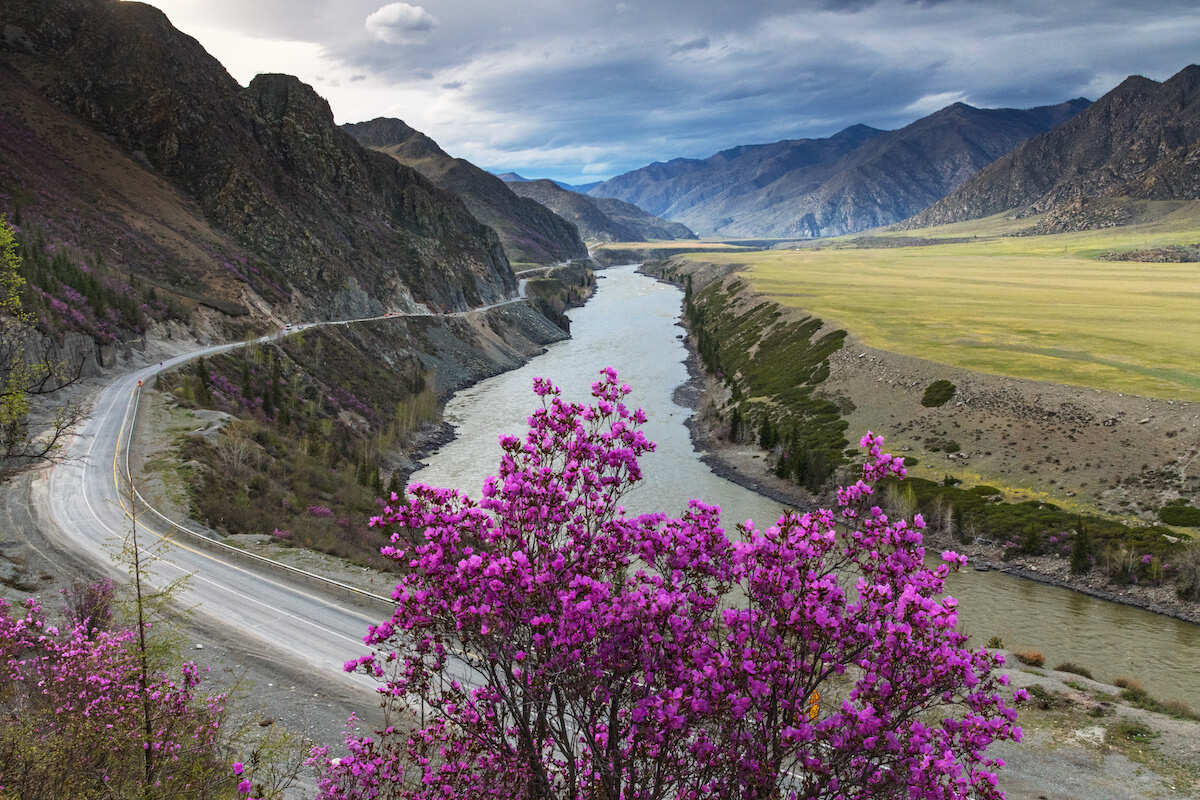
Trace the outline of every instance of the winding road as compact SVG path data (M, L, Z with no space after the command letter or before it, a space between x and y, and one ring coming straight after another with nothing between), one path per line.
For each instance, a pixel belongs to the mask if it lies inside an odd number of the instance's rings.
M182 605L208 617L209 621L255 639L263 654L282 657L336 681L363 689L375 687L365 677L343 673L341 663L363 651L362 634L385 617L391 600L300 574L292 568L202 540L139 502L137 520L142 547L153 547L155 538L166 543L149 570L151 585L162 587L185 577L174 599ZM417 313L299 324L256 340L206 347L118 376L100 390L88 418L65 449L65 459L51 470L46 486L46 514L54 530L45 533L60 546L90 559L102 573L118 574L121 568L111 556L122 547L130 529L127 451L142 382L195 358L280 338L313 327L354 324L397 318L436 315ZM524 300L520 297L474 309L440 316L466 316Z

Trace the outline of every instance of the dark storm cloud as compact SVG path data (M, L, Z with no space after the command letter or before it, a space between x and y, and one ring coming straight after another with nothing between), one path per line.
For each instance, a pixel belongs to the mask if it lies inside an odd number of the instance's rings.
M321 86L342 122L385 114L407 118L449 150L483 164L568 180L601 177L674 156L703 157L730 146L786 138L828 135L857 122L884 128L898 127L959 99L976 105L1024 107L1099 95L1133 72L1162 80L1198 57L1200 14L1193 1L1148 3L1023 0L913 0L622 0L511 0L502 4L486 0L256 0L204 0L204 22L253 36L315 43L344 73L343 86L378 85L378 95L343 94L331 85ZM202 0L152 0L167 10Z

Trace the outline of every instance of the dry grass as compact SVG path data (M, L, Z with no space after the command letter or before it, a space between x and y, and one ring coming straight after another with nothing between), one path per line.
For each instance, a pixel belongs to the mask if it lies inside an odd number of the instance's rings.
M1027 666L1040 667L1044 666L1045 662L1044 656L1040 651L1032 650L1025 650L1023 651L1015 651L1013 654L1016 659Z

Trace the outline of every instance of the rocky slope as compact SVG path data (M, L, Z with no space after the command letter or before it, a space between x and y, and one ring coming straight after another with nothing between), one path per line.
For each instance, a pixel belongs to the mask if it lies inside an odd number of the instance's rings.
M332 316L362 314L415 303L462 309L510 296L517 286L496 234L476 220L458 199L392 159L364 148L335 126L328 104L307 86L289 75L262 75L243 88L195 40L175 29L160 11L144 4L111 0L13 0L0 7L0 67L5 101L0 124L13 135L4 139L0 207L49 238L53 246L88 251L104 244L103 258L120 273L153 282L171 297L220 295L256 316ZM48 173L36 167L42 157L51 165Z
M681 159L655 164L621 175L590 189L589 195L614 197L632 202L652 213L680 221L701 233L727 236L805 238L845 234L897 222L929 206L992 161L1030 137L1066 121L1089 104L1079 98L1059 105L1027 109L978 109L959 102L896 131L882 131L862 125L852 126L829 138L792 140L733 148L703 160Z
M543 179L510 182L509 186L515 192L540 203L573 223L586 240L603 242L687 239L696 239L695 234L684 225L659 218L647 213L634 204L608 197L592 197L565 189L552 181Z
M450 157L429 137L395 118L377 118L370 121L343 125L343 129L363 145L380 151L413 168L440 187L458 195L478 220L495 229L511 261L546 264L587 257L587 248L572 225L544 206L515 194L501 179L463 159Z
M1109 226L1127 221L1133 213L1121 199L1148 200L1192 200L1200 198L1200 66L1190 65L1162 84L1140 76L1129 77L1085 111L1059 127L1034 138L986 168L941 201L906 224L915 227L961 221L1014 210L1023 215L1049 212L1042 228L1047 231Z

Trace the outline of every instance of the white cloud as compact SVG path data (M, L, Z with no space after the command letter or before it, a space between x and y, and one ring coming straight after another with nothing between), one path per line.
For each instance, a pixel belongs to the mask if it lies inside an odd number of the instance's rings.
M400 2L394 2L381 7L366 17L365 28L370 35L377 40L391 44L399 44L411 41L414 35L430 31L437 23L434 17L422 7Z
M924 116L958 102L967 102L967 95L960 91L949 91L925 95L910 103L902 111L909 113Z

